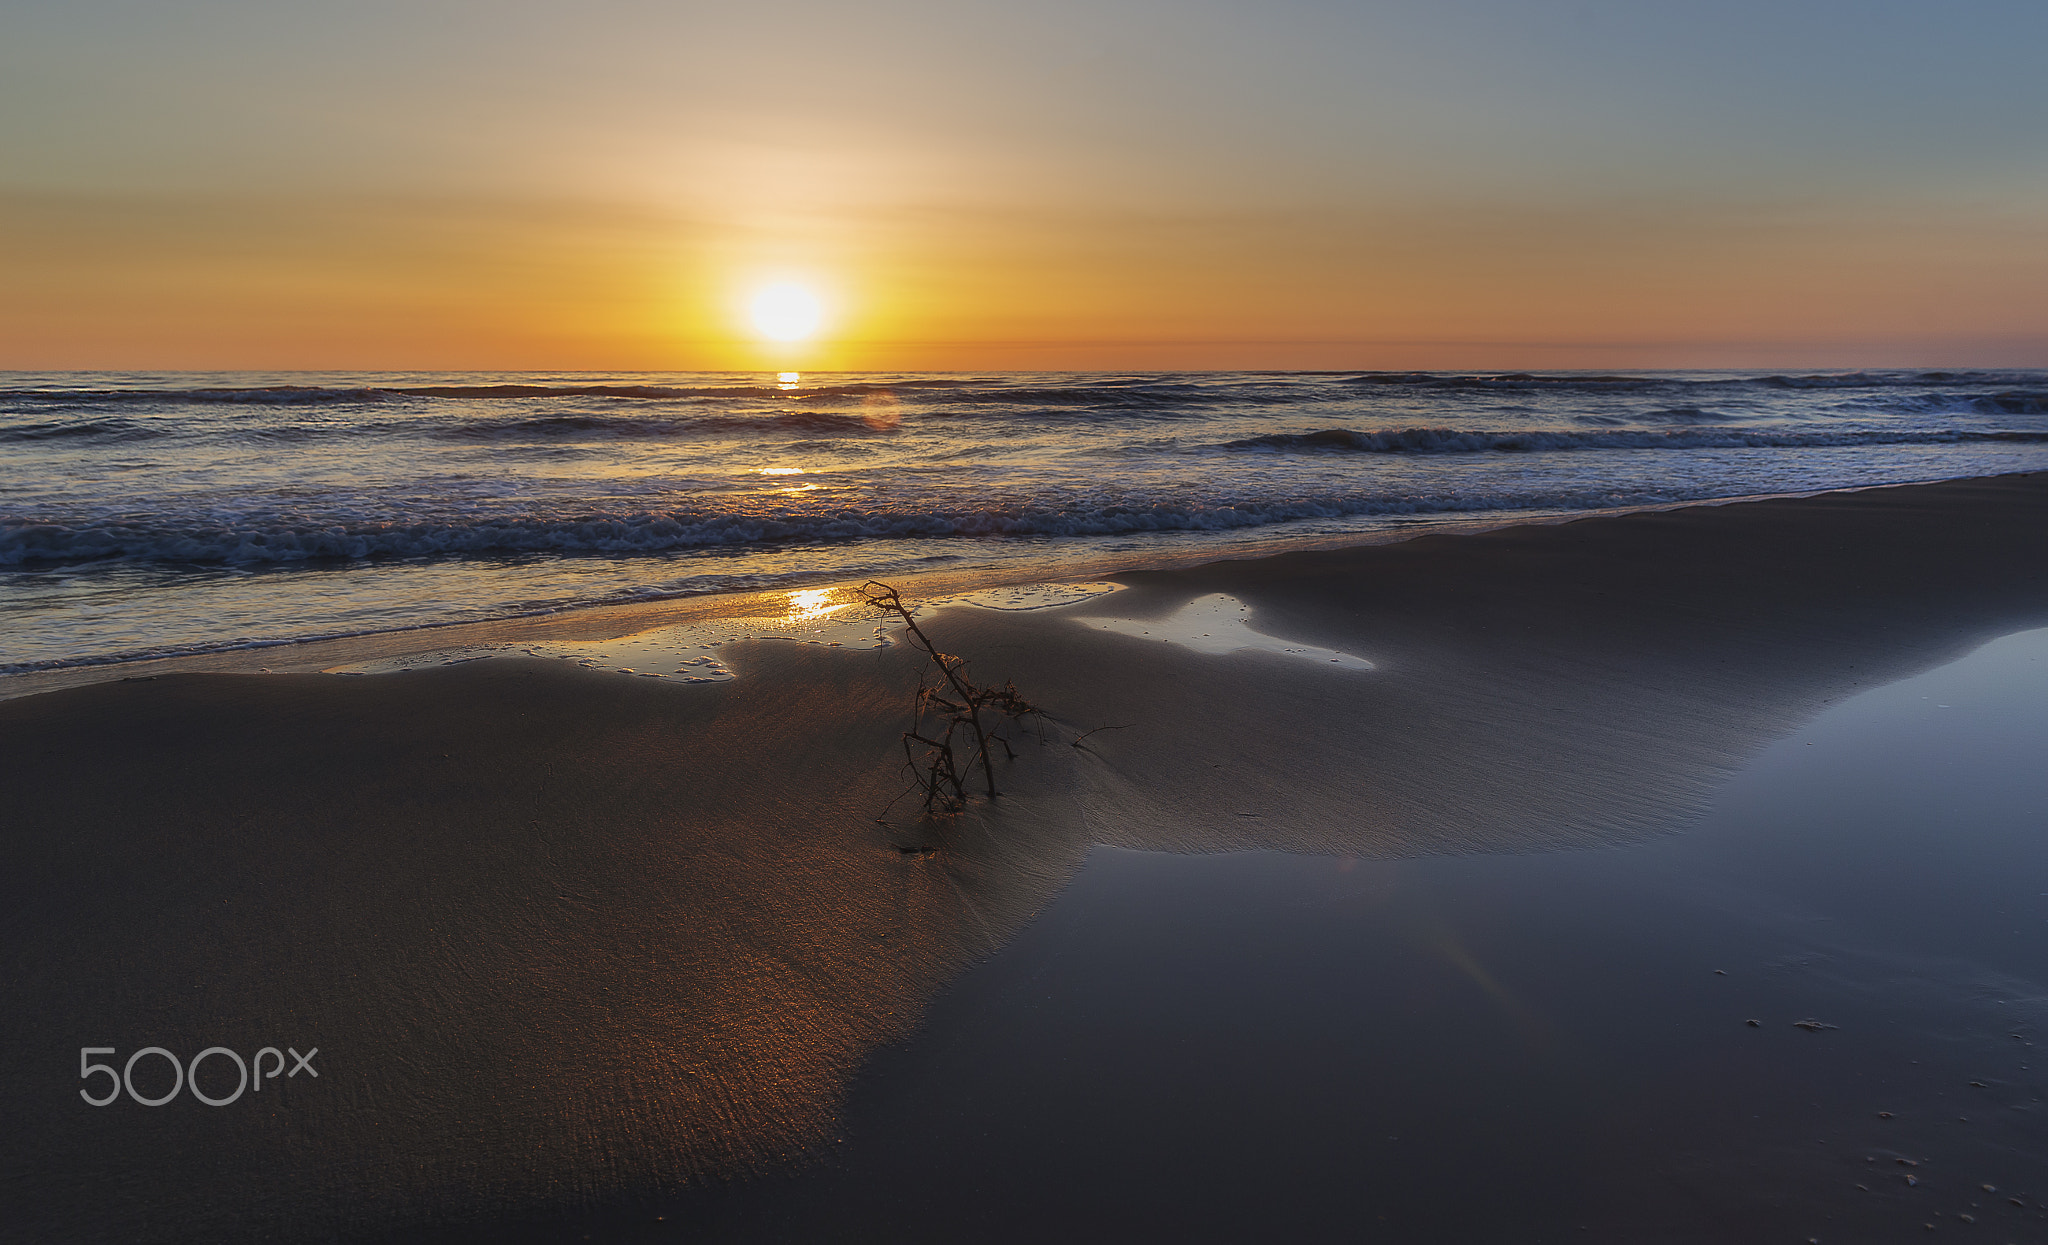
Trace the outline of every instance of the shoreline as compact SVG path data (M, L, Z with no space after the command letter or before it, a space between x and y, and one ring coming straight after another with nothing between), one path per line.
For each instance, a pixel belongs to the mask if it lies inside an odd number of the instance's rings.
M255 640L161 656L113 657L42 669L0 674L0 701L111 680L181 673L306 673L469 646L528 642L613 640L662 628L777 612L778 603L796 591L845 589L853 584L826 576L781 588L741 592L717 592L618 604L589 604L468 622L420 624L300 639ZM1497 519L1431 519L1371 533L1316 537L1276 535L1226 550L1204 549L1138 559L1117 555L983 565L894 577L891 581L913 598L952 595L994 588L1194 568L1305 552L1386 546L1432 536L1459 536L1622 516L2020 477L2036 473L1857 486L1802 492L1756 494L1595 510L1515 515Z
M851 1084L877 1052L910 1038L938 993L1032 924L1098 845L1157 853L1270 852L1362 860L1526 855L1651 841L1687 824L1726 776L1828 703L1956 658L1992 636L2048 623L2048 475L2036 474L1628 514L1130 573L1113 601L1038 611L944 610L927 626L984 684L1009 679L1045 709L998 772L1003 795L931 824L889 803L903 788L900 734L919 672L913 652L751 643L730 654L742 678L686 688L516 658L423 670L399 679L171 672L145 682L104 681L0 702L0 744L32 777L15 791L0 904L15 965L0 1101L17 1124L0 1156L0 1177L32 1195L23 1230L45 1239L379 1236L804 1169L829 1150ZM179 1050L319 1045L328 1073L251 1109L85 1110L72 1100L80 1043ZM1077 625L1091 618L1163 619L1214 593L1245 601L1260 632L1370 661L1343 671L1270 651L1205 655L1153 637Z

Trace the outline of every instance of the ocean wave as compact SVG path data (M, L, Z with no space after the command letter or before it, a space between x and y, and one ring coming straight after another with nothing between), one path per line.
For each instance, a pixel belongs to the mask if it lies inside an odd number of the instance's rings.
M148 389L0 389L0 402L88 406L128 404L290 406L374 402L389 391L368 387L331 388L292 386L270 386L242 388Z
M1643 425L1727 425L1734 421L1787 418L1781 413L1764 410L1732 410L1725 407L1676 406L1633 410L1622 412L1588 412L1568 416L1574 423L1603 428L1628 429Z
M2048 414L2048 392L2032 391L2009 391L1976 397L1968 400L1970 409L1987 414Z
M1549 430L1514 432L1421 428L1374 431L1331 429L1307 433L1274 433L1224 442L1221 449L1309 452L1448 454L1495 452L1548 452L1593 450L1744 448L1815 448L1857 446L2010 442L2048 444L2048 432L2015 431L1911 430L1770 431L1719 427L1658 430L1571 431Z
M1777 390L1890 389L1942 385L2012 385L2038 382L2039 372L1973 371L1861 372L1840 373L1744 375L1645 376L1622 374L1531 373L1453 374L1426 372L1376 372L1346 376L1339 382L1351 387L1370 386L1442 391L1619 394L1660 391L1750 389Z
M66 422L49 422L0 427L0 443L28 443L54 441L85 441L108 442L146 439L164 435L164 430L121 419L98 419Z
M1293 389L1277 385L1109 381L1090 384L1054 387L992 388L973 398L1007 406L1065 408L1137 412L1203 406L1251 404L1260 405L1289 405L1329 400L1330 395L1308 387ZM949 395L949 401L959 403L960 395Z
M1765 387L1785 389L1823 389L1878 388L1937 383L1967 382L1975 377L1988 375L1979 373L1923 372L1906 374L1885 372L1853 372L1795 375L1776 374L1757 378L1750 383Z
M1690 382L1665 378L1616 375L1513 373L1468 375L1425 372L1373 372L1344 377L1341 382L1348 385L1457 391L1479 391L1582 390L1592 392L1633 391L1681 387Z
M244 521L231 525L64 524L0 521L0 566L91 561L250 565L379 558L428 558L535 553L574 555L648 554L693 549L872 540L1033 536L1101 536L1148 532L1219 531L1319 518L1540 508L1572 509L1623 504L1632 499L1627 490L1595 488L1504 496L1486 493L1426 495L1338 494L1305 497L1041 504L1018 502L959 508L749 512L656 511L559 517L451 519L423 523Z
M471 420L435 425L428 435L454 440L581 439L654 439L684 437L709 433L795 433L856 435L893 429L898 421L881 415L858 415L812 410L795 410L754 415L732 414L672 418L563 414L504 420ZM384 424L379 428L415 431L412 427Z

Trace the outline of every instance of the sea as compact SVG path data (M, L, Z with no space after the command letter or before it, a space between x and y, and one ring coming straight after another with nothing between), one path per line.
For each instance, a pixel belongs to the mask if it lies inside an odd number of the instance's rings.
M971 568L1142 565L1437 525L2048 469L2048 372L1896 370L1794 374L1761 371L859 374L771 373L0 373L0 675L540 614L575 608Z

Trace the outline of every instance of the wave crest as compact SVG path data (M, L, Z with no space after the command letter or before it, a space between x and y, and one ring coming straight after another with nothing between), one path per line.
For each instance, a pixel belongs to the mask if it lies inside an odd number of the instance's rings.
M29 443L50 441L87 440L110 442L145 439L164 435L162 430L122 419L101 419L65 422L47 422L0 428L0 443Z
M1897 444L1950 444L1980 442L2048 443L2048 432L1935 430L1919 431L1769 431L1720 427L1655 430L1490 432L1432 428L1367 431L1331 429L1307 433L1275 433L1224 442L1223 449L1316 452L1447 454L1494 452L1526 453L1589 450L1738 448L1810 448Z
M1194 501L1138 499L1085 505L994 501L980 507L756 512L679 510L558 517L452 519L421 523L291 521L287 518L257 519L219 526L83 525L0 521L0 566L113 559L149 563L257 565L379 558L435 558L517 553L590 554L645 554L726 546L958 537L1097 536L1150 532L1231 530L1310 519L1527 509L1579 509L1626 504L1635 499L1626 490L1565 488L1533 492L1408 495L1368 493Z

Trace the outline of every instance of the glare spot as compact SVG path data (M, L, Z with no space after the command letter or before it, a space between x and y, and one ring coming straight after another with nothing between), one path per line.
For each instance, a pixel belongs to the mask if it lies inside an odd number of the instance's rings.
M804 474L803 469L792 467L767 467L759 469L758 474L766 476L791 476Z

